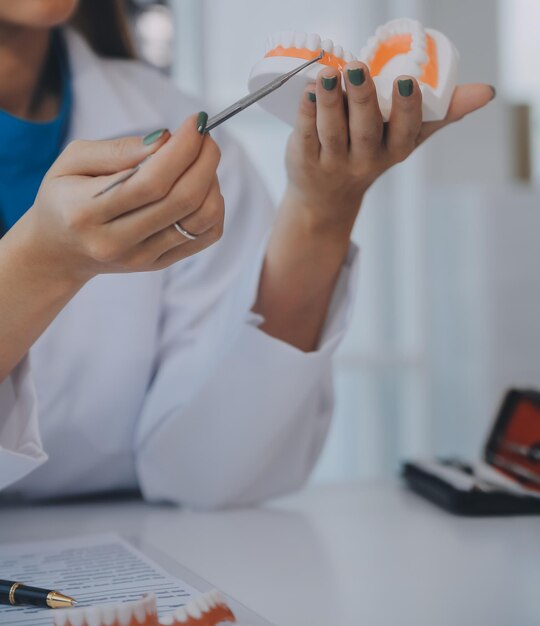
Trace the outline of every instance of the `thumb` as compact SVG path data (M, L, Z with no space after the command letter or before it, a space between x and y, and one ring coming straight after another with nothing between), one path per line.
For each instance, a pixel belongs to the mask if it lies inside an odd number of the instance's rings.
M441 121L423 123L418 142L421 143L427 139L436 132L446 126L462 119L467 115L477 110L482 108L495 98L495 91L492 86L485 84L468 84L458 86L455 91L446 118Z
M156 152L171 136L167 129L160 129L144 137L137 136L120 138L112 140L89 141L83 140L75 140L68 145L51 168L50 172L55 176L77 175L86 176L97 176L113 174L124 170L133 168L148 156Z

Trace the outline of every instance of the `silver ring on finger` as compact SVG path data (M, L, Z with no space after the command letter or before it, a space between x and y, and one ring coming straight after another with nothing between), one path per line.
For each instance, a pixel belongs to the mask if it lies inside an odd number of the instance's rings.
M199 235L196 235L190 232L184 228L182 226L179 222L176 222L173 224L176 230L182 235L189 240L193 241L197 239Z

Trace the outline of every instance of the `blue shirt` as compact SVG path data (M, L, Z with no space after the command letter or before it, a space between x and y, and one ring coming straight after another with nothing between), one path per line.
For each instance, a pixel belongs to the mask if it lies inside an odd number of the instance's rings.
M33 122L16 117L0 109L0 221L0 236L15 224L18 220L33 204L42 179L61 151L68 131L72 100L71 85L66 48L60 34L55 31L52 43L61 74L62 93L60 111L55 119L45 122Z

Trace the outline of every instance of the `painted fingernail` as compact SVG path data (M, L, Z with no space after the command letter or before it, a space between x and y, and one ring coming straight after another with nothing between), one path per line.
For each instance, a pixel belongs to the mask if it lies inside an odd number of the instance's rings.
M490 84L490 88L492 92L492 100L494 100L495 99L497 95L497 91L495 86L491 85Z
M206 112L202 111L198 114L197 121L197 131L202 135L205 131L208 120L208 115Z
M338 80L337 76L332 76L334 77L322 77L322 84L325 90L330 91L331 91L337 86L337 82Z
M316 101L316 94L313 92L309 91L307 94L308 99L313 103L317 102Z
M366 77L365 76L365 72L363 68L355 68L347 70L349 80L353 85L358 86L362 85L365 81Z
M398 91L401 96L408 97L412 95L414 87L413 79L404 79L402 80L398 80Z
M164 136L164 135L167 131L167 129L159 129L145 136L142 140L144 145L150 145L156 142Z

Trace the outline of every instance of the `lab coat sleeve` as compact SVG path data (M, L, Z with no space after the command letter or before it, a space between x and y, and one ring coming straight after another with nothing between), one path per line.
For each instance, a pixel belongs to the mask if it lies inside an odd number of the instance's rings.
M317 351L306 353L270 336L258 328L261 318L250 312L255 301L267 237L273 223L274 213L263 183L247 158L236 143L222 137L220 143L223 155L220 179L226 205L225 235L218 244L185 262L169 270L166 282L164 314L160 331L160 346L155 373L137 429L135 446L138 476L145 498L152 501L171 501L198 508L212 508L247 505L294 490L305 482L318 457L327 433L333 409L332 356L348 325L356 280L357 250L353 243L338 280L321 341Z
M29 365L26 357L0 385L0 490L1 490L21 479L47 460L47 456L43 450L39 429L37 410L37 402Z

